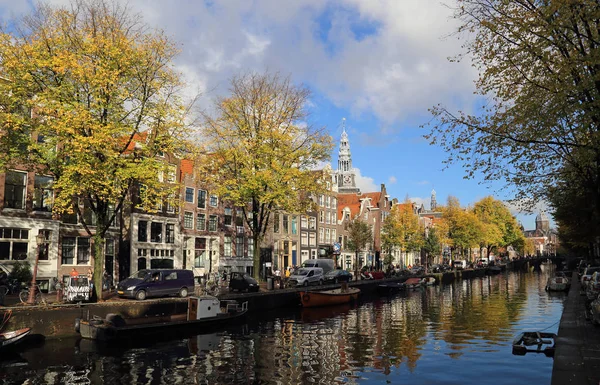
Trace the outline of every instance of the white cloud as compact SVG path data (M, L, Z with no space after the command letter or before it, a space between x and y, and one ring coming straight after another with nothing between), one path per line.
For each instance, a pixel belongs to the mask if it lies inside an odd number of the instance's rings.
M418 206L423 205L425 209L430 209L431 202L431 198L429 197L424 198L418 197L411 197L408 199L412 202L413 202L418 205Z
M376 192L380 191L380 187L375 183L373 178L364 176L361 175L360 169L354 167L356 186L360 189L361 193Z
M394 176L390 176L388 179L388 184L396 184L397 182L397 178Z
M183 0L174 3L157 0L131 0L127 3L133 11L141 13L149 25L162 29L182 46L182 52L177 61L178 68L185 68L184 74L191 88L209 90L212 97L227 92L228 79L237 72L271 70L293 75L294 81L307 83L339 107L350 109L357 114L373 114L385 124L374 127L370 131L389 129L389 123L407 118L410 114L427 114L427 108L440 102L452 106L466 95L472 95L475 70L467 63L449 63L447 58L461 52L460 42L452 38L443 39L456 29L456 22L451 18L452 10L435 0L338 0L309 0L287 1L283 7L280 0L259 0L252 2L241 0L210 2ZM0 17L5 20L9 12L24 13L26 2L0 0L4 12ZM359 37L356 31L362 28L367 32ZM324 14L330 23L321 23Z

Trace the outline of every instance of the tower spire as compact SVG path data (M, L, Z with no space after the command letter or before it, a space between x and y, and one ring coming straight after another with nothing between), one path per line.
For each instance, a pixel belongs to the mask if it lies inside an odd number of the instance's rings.
M360 190L356 187L354 170L352 166L352 161L350 147L347 133L345 129L345 117L342 120L342 131L339 148L338 159L337 182L339 193L358 193Z

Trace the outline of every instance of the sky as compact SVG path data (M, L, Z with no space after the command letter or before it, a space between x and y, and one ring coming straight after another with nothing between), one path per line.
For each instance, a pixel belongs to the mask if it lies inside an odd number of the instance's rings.
M452 110L474 111L477 102L474 85L477 75L469 60L453 63L448 59L463 52L461 40L453 33L459 24L452 18L454 0L128 0L131 13L139 13L148 25L162 30L180 45L181 53L174 64L185 78L191 94L200 93L199 108L209 108L216 97L227 95L229 78L249 72L277 72L310 89L312 93L308 106L312 124L326 127L336 143L331 159L332 168L337 168L337 152L344 117L359 188L364 192L378 191L384 183L389 195L402 201L407 197L429 208L430 194L435 188L438 204L444 204L449 195L456 196L465 207L488 195L504 200L512 198L501 190L503 183L481 184L482 179L466 180L461 165L444 166L443 162L448 156L440 148L429 145L422 136L429 131L424 126L433 119L428 109L440 103ZM0 0L0 19L3 23L30 12L33 2L29 0ZM535 228L534 215L512 211L528 230ZM50 3L69 4L67 0L51 0Z

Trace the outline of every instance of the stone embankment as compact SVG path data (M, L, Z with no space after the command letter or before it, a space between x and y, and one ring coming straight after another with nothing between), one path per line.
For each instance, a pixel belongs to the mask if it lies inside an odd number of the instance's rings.
M32 334L40 334L48 338L56 338L74 336L78 335L74 329L75 318L88 319L94 316L104 317L110 313L120 314L125 318L186 313L187 309L187 300L180 298L164 298L155 300L135 301L108 301L99 303L64 305L30 306L5 307L1 309L10 315L4 330L12 330L24 327L32 327ZM253 293L230 293L219 297L223 299L234 299L240 301L248 301L249 313L254 312L280 308L300 306L298 292L305 289L297 288L287 288ZM438 283L449 283L458 279L469 279L486 275L486 269L468 270L431 274L435 276ZM351 282L350 286L361 288L362 293L368 294L374 292L379 283L400 281L396 278L381 280L364 280ZM340 285L324 285L317 289L324 289L334 288Z

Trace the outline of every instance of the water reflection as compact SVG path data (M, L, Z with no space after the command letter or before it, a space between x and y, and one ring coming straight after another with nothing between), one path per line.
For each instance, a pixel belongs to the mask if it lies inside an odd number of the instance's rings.
M176 341L146 341L138 346L106 346L78 340L49 341L42 347L23 352L13 362L1 361L0 379L6 383L53 384L259 384L409 383L479 384L550 383L552 360L542 355L512 356L510 344L516 333L525 330L539 330L556 331L565 297L562 293L547 293L544 289L549 271L531 273L510 273L419 290L387 297L364 297L358 306L342 306L320 309L291 309L258 316L242 327L229 329L217 334L204 334Z

